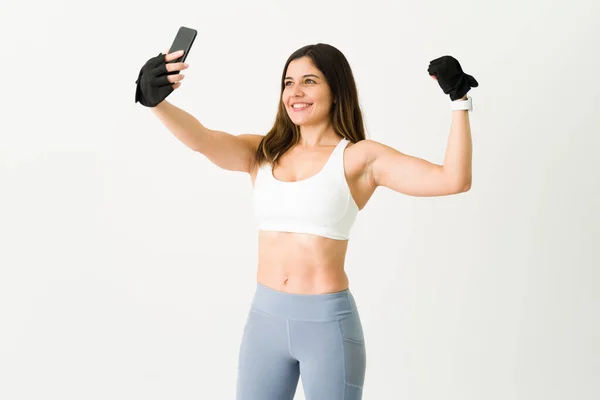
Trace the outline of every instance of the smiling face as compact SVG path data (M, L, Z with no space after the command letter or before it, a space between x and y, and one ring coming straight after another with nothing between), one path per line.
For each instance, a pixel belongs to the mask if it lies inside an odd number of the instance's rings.
M333 102L332 94L329 86L322 72L317 69L313 64L311 59L305 56L292 61L288 66L284 81L284 89L282 95L282 101L291 120L297 125L312 125L321 123L328 120Z

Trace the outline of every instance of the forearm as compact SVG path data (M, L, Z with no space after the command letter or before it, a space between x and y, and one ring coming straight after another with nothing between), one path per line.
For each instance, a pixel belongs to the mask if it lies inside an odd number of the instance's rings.
M161 103L151 109L169 131L188 147L196 151L202 148L202 142L208 135L209 130L205 127L194 117L190 114L166 101L164 99Z
M455 184L457 188L466 190L470 189L472 177L472 142L469 118L469 112L466 110L456 110L452 112L452 120L443 167L444 171Z

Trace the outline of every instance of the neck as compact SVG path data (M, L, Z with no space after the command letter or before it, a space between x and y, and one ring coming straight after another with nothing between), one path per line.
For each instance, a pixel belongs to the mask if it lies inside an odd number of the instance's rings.
M341 138L335 133L330 123L323 123L321 124L308 126L304 125L300 126L300 139L297 145L304 148L316 148L322 146L338 145L337 144Z

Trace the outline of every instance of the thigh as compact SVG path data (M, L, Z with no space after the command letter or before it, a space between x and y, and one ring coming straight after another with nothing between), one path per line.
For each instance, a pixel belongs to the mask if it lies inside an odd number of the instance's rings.
M236 400L292 400L296 391L299 377L299 370L298 361L290 357L289 348L287 323L285 319L269 315L251 308L247 319L240 347L238 362L237 393Z
M298 322L290 321L292 345L292 353L300 362L300 371L303 387L307 400L325 400L330 399L361 400L366 370L366 349L362 328L358 314L354 314L340 320L325 322Z

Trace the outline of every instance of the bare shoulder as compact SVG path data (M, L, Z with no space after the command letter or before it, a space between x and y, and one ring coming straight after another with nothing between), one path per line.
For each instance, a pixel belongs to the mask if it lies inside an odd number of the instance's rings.
M368 165L374 161L377 156L388 151L393 150L393 148L379 142L369 139L365 139L356 143L352 146L354 149L355 157L362 159L365 164Z
M369 139L365 139L355 143L349 143L347 147L348 147L347 155L349 160L354 164L360 165L363 169L369 166L380 152L385 150L386 146L381 143Z
M349 177L356 179L362 179L374 186L374 177L373 173L375 164L378 159L385 158L390 155L397 154L402 154L391 147L376 141L369 139L365 139L356 143L348 145L346 165L346 170Z

